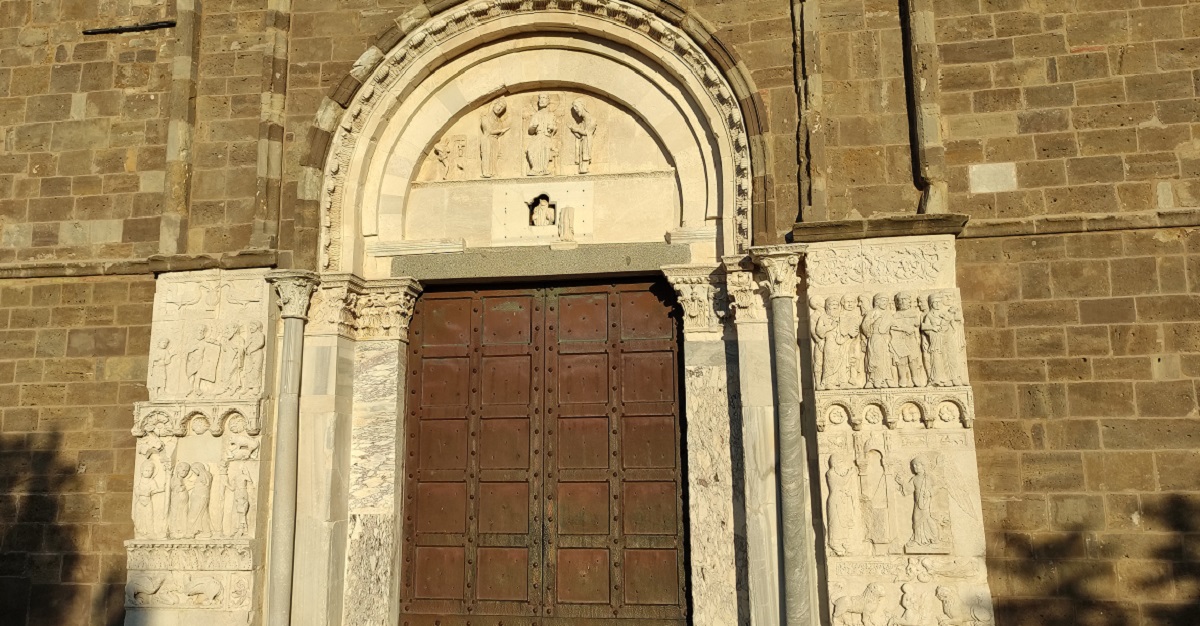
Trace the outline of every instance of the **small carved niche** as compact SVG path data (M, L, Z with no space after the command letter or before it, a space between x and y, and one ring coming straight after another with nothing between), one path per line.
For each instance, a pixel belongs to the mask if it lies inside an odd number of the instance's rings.
M557 208L556 203L552 201L547 194L540 194L533 199L528 205L530 210L530 225L535 227L542 226L556 226Z

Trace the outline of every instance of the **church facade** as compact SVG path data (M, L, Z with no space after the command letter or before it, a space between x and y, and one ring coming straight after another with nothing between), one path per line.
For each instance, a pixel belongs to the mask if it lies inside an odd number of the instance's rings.
M6 479L0 499L0 605L26 623L160 625L986 626L1053 623L1184 624L1195 612L1200 352L1200 125L1200 6L1164 0L990 2L983 0L681 2L621 0L95 2L3 0L0 5L0 303L6 322L0 356Z

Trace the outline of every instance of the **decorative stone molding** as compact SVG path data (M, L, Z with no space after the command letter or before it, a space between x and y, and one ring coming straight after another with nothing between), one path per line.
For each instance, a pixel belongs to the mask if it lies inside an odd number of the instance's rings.
M263 478L261 463L262 415L269 402L265 384L274 345L263 330L270 326L270 294L265 270L212 270L161 275L155 298L148 380L150 401L136 404L131 434L136 438L132 513L135 539L127 542L129 575L125 598L128 609L163 616L181 610L203 610L250 614L255 601L253 576Z
M267 275L267 280L274 285L277 294L282 319L295 318L306 320L312 294L318 282L316 275L312 272L302 271L277 271Z
M747 248L750 242L751 169L749 140L738 100L719 68L682 30L652 14L623 0L482 0L453 8L434 17L408 34L402 42L379 59L377 55L362 59L353 72L362 83L333 132L318 199L322 211L320 262L321 269L329 270L340 266L344 252L342 248L343 201L356 148L363 140L361 133L377 108L389 106L403 76L416 65L428 62L428 55L445 54L442 43L499 20L548 12L574 14L604 23L609 28L628 31L629 36L647 39L662 50L663 54L676 58L690 70L715 109L721 113L720 123L730 145L734 184L735 236L739 250Z
M768 279L766 283L771 298L789 297L794 299L799 279L797 273L799 262L799 255L797 250L780 247L756 248L753 252L755 261L763 270L766 274Z
M723 331L722 321L729 315L729 304L724 275L710 266L668 266L661 269L676 292L684 314L684 333Z
M406 339L416 300L423 289L415 279L403 278L367 281L349 274L334 274L323 277L313 296L309 311L309 323L305 330L308 335L338 335L359 340L382 339Z
M984 534L973 436L974 400L967 379L960 298L954 284L954 252L952 235L812 244L807 249L809 334L813 357L814 401L826 532L825 536L833 623L860 620L864 623L988 625L994 623L984 560Z

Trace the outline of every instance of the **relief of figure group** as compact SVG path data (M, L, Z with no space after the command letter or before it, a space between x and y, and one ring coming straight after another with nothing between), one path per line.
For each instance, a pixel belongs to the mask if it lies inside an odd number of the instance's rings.
M570 107L565 124L553 105L553 98L547 93L538 94L523 114L520 125L523 176L536 177L565 174L561 161L561 145L565 129L573 140L571 158L577 175L589 174L593 160L593 144L599 125L584 98L575 98ZM511 157L505 153L505 138L513 129L514 122L506 98L499 98L491 103L480 116L479 155L478 171L480 178L490 179L498 176L503 159ZM437 180L446 181L472 179L475 171L469 146L472 141L467 135L449 135L437 142L432 149Z
M139 538L160 539L177 539L248 538L252 533L252 508L255 496L255 482L253 476L257 471L260 440L245 433L244 419L239 417L230 421L221 439L221 453L216 462L172 460L177 454L179 442L168 429L165 421L152 425L137 443L139 469L134 489L133 516L136 534Z
M818 390L903 388L963 386L967 384L962 312L951 292L941 292L919 295L909 292L878 294L814 296L809 301L814 374Z
M193 326L183 339L162 337L156 341L148 372L148 388L152 400L172 396L191 398L255 398L261 393L266 340L262 324L256 320L247 323L217 322ZM178 361L172 345L176 341L185 342L186 351Z

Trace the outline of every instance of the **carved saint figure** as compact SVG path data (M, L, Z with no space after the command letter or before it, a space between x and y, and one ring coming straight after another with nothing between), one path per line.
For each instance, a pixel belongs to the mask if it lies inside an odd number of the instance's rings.
M158 464L148 459L141 463L140 477L135 486L133 519L137 535L141 537L154 538L160 538L156 524L156 520L160 518L164 513L161 508L160 498L155 497L165 492L166 488L163 472L159 472Z
M241 374L241 389L249 395L254 396L260 394L263 375L265 340L261 322L251 321L245 333L244 358Z
M220 394L236 394L241 389L241 375L245 349L239 326L235 323L229 323L222 330L219 358L217 368L217 379L222 384Z
M861 343L862 303L858 301L852 296L847 295L842 298L841 305L842 311L839 322L837 339L846 364L845 371L837 388L857 388L862 386L863 362L863 351Z
M189 526L194 537L201 538L210 538L212 534L209 505L212 491L213 476L204 463L192 463L191 468L192 475L195 476L194 483L190 496Z
M815 331L817 340L823 348L821 359L821 389L840 389L845 387L850 366L848 356L847 344L851 341L850 336L842 332L842 301L835 298L829 298L825 303L825 313L817 322Z
M836 626L885 626L887 618L882 610L882 601L885 595L882 585L875 583L870 583L862 594L837 598L833 603L832 612L832 623ZM853 620L851 616L858 616L858 621Z
M233 521L232 536L237 537L246 537L249 532L250 490L253 486L253 482L248 472L243 468L231 479L233 495L231 507Z
M481 115L480 124L482 139L480 144L481 164L481 174L483 178L492 178L495 174L496 166L501 153L500 140L510 129L510 124L505 118L507 110L507 102L501 98L494 102L488 111Z
M578 174L588 174L592 158L592 142L598 126L592 114L587 110L585 102L581 99L577 99L572 103L571 112L574 121L570 126L570 130L576 139L575 161L578 166Z
M891 349L891 335L893 320L890 297L883 293L873 296L873 307L866 311L861 327L862 333L866 340L866 388L888 388L896 386Z
M914 306L915 297L910 292L900 292L895 296L896 310L892 316L891 335L891 352L900 388L923 387L927 384L925 369L922 361L921 338L921 330L922 314Z
M540 94L537 100L537 109L529 119L527 125L527 132L532 138L527 145L526 154L529 167L529 176L550 176L555 154L554 139L558 130L558 122L553 112L549 110L550 102L550 96L546 94Z
M825 337L818 337L817 326L825 315L823 311L825 303L824 299L818 296L810 296L808 300L809 312L809 329L812 340L814 378L819 389L824 388L821 382L824 373L823 368L823 356L825 341Z
M855 491L856 472L852 457L845 453L838 452L830 456L826 479L828 490L827 506L828 526L828 544L831 551L838 556L845 556L851 553L857 542L855 531L856 527L854 510L857 502Z
M935 293L929 296L929 310L922 322L922 330L927 341L926 348L930 382L935 386L946 386L965 385L966 381L960 362L960 355L962 348L959 343L962 325L961 311L947 303L948 295Z
M872 448L864 451L856 461L861 497L861 505L867 540L871 543L875 553L885 553L890 545L892 537L889 514L889 504L887 475L883 454L880 450Z
M217 368L221 348L210 338L208 326L202 325L195 330L194 337L195 343L189 351L185 360L185 371L190 383L189 397L202 395L204 383L213 384L217 381Z
M175 539L189 538L188 528L189 504L189 491L186 480L191 470L191 466L185 462L178 462L175 467L170 480L170 496L168 528L170 538Z
M168 368L175 356L169 351L170 341L164 338L159 340L156 345L158 350L149 367L147 385L153 397L158 397L165 393L168 382Z
M903 610L901 614L889 621L889 626L931 626L931 621L925 595L921 594L918 586L910 582L902 585L900 605Z

